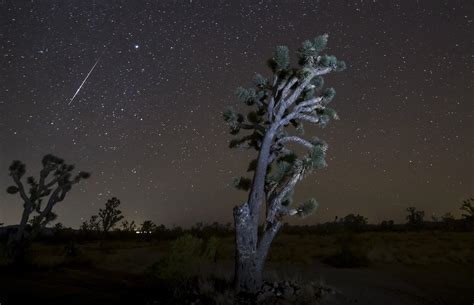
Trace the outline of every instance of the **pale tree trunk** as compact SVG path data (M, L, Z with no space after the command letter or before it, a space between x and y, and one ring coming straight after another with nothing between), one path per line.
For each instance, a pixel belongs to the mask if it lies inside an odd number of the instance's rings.
M257 240L254 238L252 222L249 205L246 203L242 205L234 208L235 234L236 241L235 276L235 288L238 293L253 293L257 292L261 285L262 277L262 269L259 263L257 249Z
M241 206L234 208L234 215L236 234L235 284L235 288L238 293L254 294L261 288L263 277L263 271L264 265L271 243L281 227L281 222L276 223L263 233L257 247L257 241L253 239L251 221L248 204L246 203Z
M258 226L260 209L265 197L264 186L271 146L276 129L273 126L267 133L264 139L259 153L257 167L254 176L252 189L251 189L248 202L240 206L234 208L234 215L236 242L235 279L234 279L236 291L244 293L254 293L258 291L262 283L263 262L259 258L257 249L258 239Z

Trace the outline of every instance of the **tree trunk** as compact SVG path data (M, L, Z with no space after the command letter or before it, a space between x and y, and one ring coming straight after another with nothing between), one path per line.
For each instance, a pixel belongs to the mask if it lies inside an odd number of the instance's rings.
M249 205L247 203L234 208L235 234L236 243L235 256L235 277L234 281L236 292L248 294L254 294L260 289L262 282L262 267L258 258L257 247L257 241L254 237L251 217L250 212Z
M258 264L262 270L263 273L263 268L272 242L274 238L280 229L282 225L283 224L279 221L275 223L265 231L263 233L258 245Z
M257 167L255 171L249 196L248 201L242 205L234 208L235 236L236 240L235 277L235 288L238 293L255 294L260 288L262 283L263 263L257 251L258 237L258 224L261 205L264 200L265 194L264 190L266 173L267 171L271 145L277 128L276 125L270 128L262 142L258 157Z
M21 220L15 235L15 241L19 242L20 241L23 239L26 226L27 225L30 213L30 208L28 205L28 203L25 203L25 207L23 211Z

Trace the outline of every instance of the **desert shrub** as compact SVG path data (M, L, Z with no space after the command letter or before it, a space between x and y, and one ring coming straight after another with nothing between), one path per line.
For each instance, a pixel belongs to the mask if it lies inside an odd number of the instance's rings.
M360 267L368 265L367 250L362 239L358 235L349 233L340 235L336 240L336 244L337 250L323 259L323 262L331 266L338 268L353 268Z
M7 265L9 262L7 255L7 251L6 242L0 242L0 266L3 265Z
M325 258L323 262L331 266L338 268L352 268L363 267L368 265L368 260L366 255L362 253L359 253L353 249L347 246L342 246L336 253Z
M75 258L79 257L82 253L81 249L78 247L74 241L70 241L64 248L64 254L66 258L74 259Z
M211 236L207 241L206 245L205 246L203 254L203 258L214 262L217 260L218 248L219 244L219 240L217 237Z
M26 266L31 264L32 255L31 250L31 241L27 238L23 238L22 240L18 241L11 239L7 242L6 251L6 255L15 265L22 266Z
M153 277L158 279L170 281L184 281L189 280L197 275L203 262L215 261L217 256L217 250L219 241L214 237L209 238L206 243L203 239L195 237L189 234L185 234L172 242L170 251L160 260L147 269L147 273Z

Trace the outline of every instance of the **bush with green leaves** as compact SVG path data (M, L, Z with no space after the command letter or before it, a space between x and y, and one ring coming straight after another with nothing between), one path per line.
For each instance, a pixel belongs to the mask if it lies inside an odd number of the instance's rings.
M157 279L169 281L185 281L195 277L198 273L202 264L206 262L215 261L219 242L217 238L213 237L210 238L206 241L188 234L186 234L172 242L170 250L163 258L153 265L147 270L148 274Z

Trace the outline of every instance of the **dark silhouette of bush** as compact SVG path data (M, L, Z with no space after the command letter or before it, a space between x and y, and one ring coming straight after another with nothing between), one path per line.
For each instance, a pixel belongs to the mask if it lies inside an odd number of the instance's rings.
M150 234L154 232L155 232L156 228L157 228L156 224L154 224L151 220L147 220L142 223L142 224L139 231L142 233L146 234Z
M367 266L369 261L367 257L366 249L362 248L359 243L355 234L351 233L343 233L343 235L337 237L337 243L339 243L339 249L333 254L323 259L323 262L331 266L338 268L354 268Z
M360 232L364 230L366 225L368 224L368 219L358 214L357 215L353 214L350 214L341 219L343 225L346 230L354 232Z
M348 246L342 246L338 252L324 259L323 262L333 267L340 268L352 268L363 267L368 266L368 260L366 256L357 253Z
M147 272L149 275L159 280L183 282L197 276L202 263L206 261L215 261L217 256L218 242L218 238L212 237L206 241L202 239L186 233L172 242L170 251L160 260L149 268Z
M394 221L392 220L385 220L381 222L379 226L382 231L392 231L394 228Z

